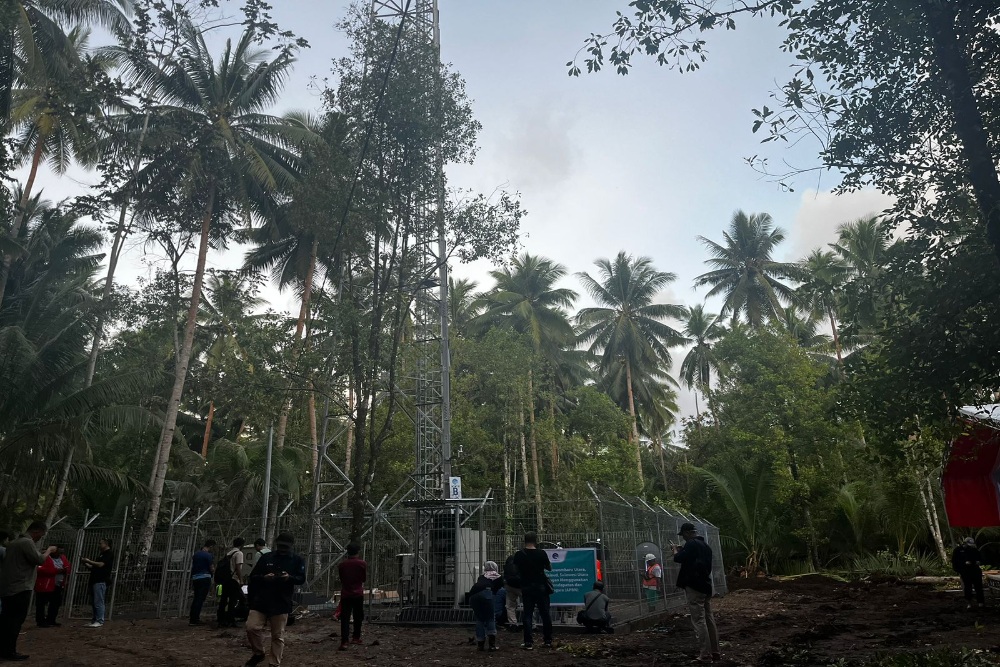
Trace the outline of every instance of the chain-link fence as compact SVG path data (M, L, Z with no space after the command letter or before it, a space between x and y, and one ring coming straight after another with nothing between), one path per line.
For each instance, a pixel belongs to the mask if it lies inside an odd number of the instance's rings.
M679 568L672 560L672 546L680 542L678 531L683 522L692 522L713 550L715 593L726 593L723 559L717 528L697 518L608 491L575 501L509 504L492 498L457 501L400 502L391 507L369 507L361 543L369 568L367 589L368 617L375 622L443 623L472 621L464 599L488 559L503 565L506 558L520 549L525 532L536 532L542 549L593 548L597 561L597 577L603 581L617 621L627 621L683 605L683 595L675 586ZM216 540L215 555L218 562L237 536L245 539L247 556L253 556L253 540L261 535L261 518L232 518L207 512L179 511L175 506L168 528L156 533L145 569L139 571L138 532L126 518L115 526L89 519L80 530L53 529L48 540L64 547L74 566L68 585L65 614L72 619L90 615L89 574L79 566L83 557L97 558L99 539L109 540L116 557L107 601L109 617L168 617L185 615L191 600L190 581L191 555L208 539ZM315 610L332 609L337 605L340 586L336 566L345 556L351 518L346 513L317 515L285 510L277 519L277 532L290 532L307 564L307 583L299 589L298 604ZM569 624L576 614L570 606L553 609L555 621ZM662 565L662 578L651 578L647 568L650 554ZM205 613L213 612L215 595L206 602Z

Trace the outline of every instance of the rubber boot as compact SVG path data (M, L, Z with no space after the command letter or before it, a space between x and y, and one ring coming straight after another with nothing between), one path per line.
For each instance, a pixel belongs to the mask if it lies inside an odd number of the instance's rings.
M491 635L488 637L489 643L489 651L494 651L498 650L497 643L497 639L496 635Z
M485 641L478 641L477 643L479 652L480 651L484 651L486 650L485 645Z

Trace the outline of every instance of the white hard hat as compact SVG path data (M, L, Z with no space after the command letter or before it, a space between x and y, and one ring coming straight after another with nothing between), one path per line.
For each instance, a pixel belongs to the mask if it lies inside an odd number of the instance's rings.
M655 560L656 558L656 556L655 555L651 553L647 553L645 557L645 560Z

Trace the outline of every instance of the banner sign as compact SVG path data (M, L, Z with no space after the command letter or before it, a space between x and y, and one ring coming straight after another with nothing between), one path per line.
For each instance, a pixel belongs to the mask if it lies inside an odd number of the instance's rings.
M555 590L550 599L551 606L582 606L584 602L584 595L593 589L593 585L597 580L597 564L596 549L590 548L546 549L552 568L548 574Z

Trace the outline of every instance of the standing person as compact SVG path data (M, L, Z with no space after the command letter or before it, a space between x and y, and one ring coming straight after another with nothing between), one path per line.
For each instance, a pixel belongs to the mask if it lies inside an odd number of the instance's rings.
M518 630L519 626L517 615L517 605L522 596L521 583L521 576L514 561L516 554L512 554L506 560L504 566L503 577L505 584L506 599L505 604L507 619L508 629L513 632Z
M584 626L587 632L606 632L610 634L614 632L609 608L610 600L604 592L604 582L598 581L593 584L593 589L584 595L584 609L578 613L578 622Z
M550 594L549 583L546 571L551 571L551 564L546 552L537 548L537 534L530 532L524 536L524 548L515 554L514 561L521 578L523 605L522 617L524 626L522 647L527 650L533 649L532 624L534 610L538 609L542 621L544 646L548 648L552 647L552 622L550 610Z
M642 585L650 613L655 611L658 603L660 587L663 574L661 566L653 553L648 553L645 557L645 565Z
M111 581L111 577L114 561L114 557L109 539L101 538L99 542L99 554L96 560L83 558L82 562L90 569L90 585L92 597L93 614L91 623L84 626L92 628L102 628L105 621L105 602L107 589Z
M191 583L193 594L189 615L189 625L194 626L204 625L200 617L203 606L212 585L215 570L214 557L211 551L217 544L213 539L207 539L202 548L192 555Z
M235 612L238 605L246 603L242 590L244 583L244 576L243 572L244 556L242 548L246 541L241 536L233 540L231 548L227 551L216 570L215 575L215 581L222 587L217 612L218 627L236 627Z
M25 534L8 544L0 572L2 607L0 613L0 660L19 661L28 659L27 655L20 654L17 650L17 642L20 631L29 610L32 591L36 580L38 566L43 564L48 556L55 552L56 547L51 546L41 553L38 549L38 544L47 531L47 525L37 521L30 524Z
M271 667L280 667L284 646L284 631L293 607L294 587L305 583L305 560L293 552L294 538L290 533L282 533L276 537L276 551L266 553L258 558L249 576L248 593L250 611L246 624L247 639L254 653L244 667L254 667L265 660L264 641L264 629L269 626L271 639L270 649L267 655Z
M38 627L57 627L61 625L57 620L59 611L63 598L63 594L71 569L70 561L64 554L62 549L57 546L55 551L45 559L44 563L38 567L38 572L34 589L35 593L36 623Z
M700 650L699 661L717 660L721 658L717 630L711 606L713 587L711 578L713 558L712 550L703 539L698 538L694 524L685 523L681 526L679 534L685 541L684 547L674 546L674 561L681 565L677 580L677 587L684 590L694 628L699 642Z
M965 597L967 604L967 609L973 609L973 593L976 603L980 608L985 606L982 568L981 570L982 556L976 545L974 538L968 537L953 551L952 564L954 571L959 574L963 584Z
M263 556L271 552L271 549L267 547L266 542L263 538L257 538L254 542L253 546L254 548L254 552L251 556L251 560L248 564L248 570L252 571L261 558Z
M485 561L483 573L468 593L469 603L476 619L475 633L479 651L485 651L487 638L489 642L489 651L497 651L496 632L496 616L494 606L494 595L502 589L504 584L503 579L498 570L498 565L493 561Z
M340 650L346 650L348 646L351 619L353 615L354 623L353 637L349 642L353 644L362 644L361 636L364 617L364 585L367 579L367 564L360 556L360 545L353 543L347 547L347 558L338 565L338 571L341 582L341 641Z

